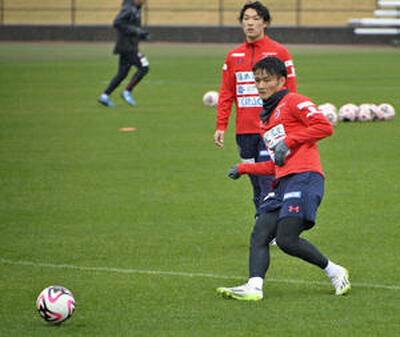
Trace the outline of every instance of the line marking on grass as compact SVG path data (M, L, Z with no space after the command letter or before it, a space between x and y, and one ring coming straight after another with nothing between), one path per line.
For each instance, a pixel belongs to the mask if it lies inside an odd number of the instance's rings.
M27 261L16 261L0 258L0 263L11 265L18 265L35 267L48 268L69 269L73 270L88 271L112 273L138 274L155 275L160 275L179 276L195 278L210 278L232 280L245 280L246 276L232 276L215 274L203 273L176 272L172 271L165 271L147 270L103 267L97 267L81 266L66 264L56 264ZM278 279L268 278L268 282L279 283L305 284L308 285L319 285L323 286L330 285L330 282L313 281L297 279ZM358 287L382 289L400 291L400 285L385 285L365 283L352 282L352 286Z

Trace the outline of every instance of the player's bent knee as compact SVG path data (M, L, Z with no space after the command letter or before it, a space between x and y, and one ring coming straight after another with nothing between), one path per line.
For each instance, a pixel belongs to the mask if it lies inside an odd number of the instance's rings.
M276 234L276 228L278 216L278 212L270 212L268 213L263 213L257 218L256 223L252 231L250 243L252 248L257 247L264 246L270 242L274 238Z
M303 219L299 217L285 217L279 221L277 233L276 238L276 242L279 248L289 255L294 255L296 256L298 252L298 248L299 236L302 231L302 227Z
M143 67L142 66L141 71L143 75L143 76L147 74L149 71L149 66L145 66L147 67Z
M296 255L296 242L298 239L297 240L292 238L281 236L277 236L276 238L276 242L279 248L286 253L290 255Z

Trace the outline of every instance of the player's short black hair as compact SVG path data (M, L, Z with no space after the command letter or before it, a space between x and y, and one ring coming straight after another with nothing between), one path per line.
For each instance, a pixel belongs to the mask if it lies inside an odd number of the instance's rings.
M259 1L253 1L245 4L241 10L239 17L239 21L241 22L243 21L244 13L248 8L251 8L255 10L259 16L263 18L263 21L269 24L271 22L271 18L270 14L269 9L265 6Z
M287 78L287 70L284 62L280 59L276 57L266 57L257 62L253 67L252 70L254 73L258 70L265 70L268 74L275 75L279 77L283 77Z

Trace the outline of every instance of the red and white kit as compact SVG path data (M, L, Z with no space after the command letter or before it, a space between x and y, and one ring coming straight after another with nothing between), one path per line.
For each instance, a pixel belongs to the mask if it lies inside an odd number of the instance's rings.
M275 166L273 160L252 164L240 163L238 169L239 174L266 175L275 175L277 179L290 174L310 171L319 173L324 176L321 166L320 158L317 146L317 141L329 136L333 133L333 128L330 122L309 98L296 93L288 93L279 103L270 116L266 123L261 123L265 140L270 157L274 160L274 152L273 150L277 143L283 140L289 149L291 151L285 159L285 164L281 167Z
M259 96L255 84L252 68L257 61L269 56L275 56L282 60L286 65L288 74L286 85L291 92L296 92L296 75L292 59L288 50L282 45L266 36L261 39L252 43L246 42L229 52L223 67L222 78L217 111L217 130L221 130L225 131L227 129L229 117L231 113L232 103L235 102L236 108L236 134L251 134L260 132L259 115L262 108L262 100Z

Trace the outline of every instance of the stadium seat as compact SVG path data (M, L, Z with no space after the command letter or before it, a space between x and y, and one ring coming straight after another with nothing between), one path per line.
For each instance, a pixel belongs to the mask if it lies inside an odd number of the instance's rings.
M374 11L375 18L349 19L349 25L355 27L354 32L357 35L400 35L400 1L378 1L377 6L383 9L378 9Z

